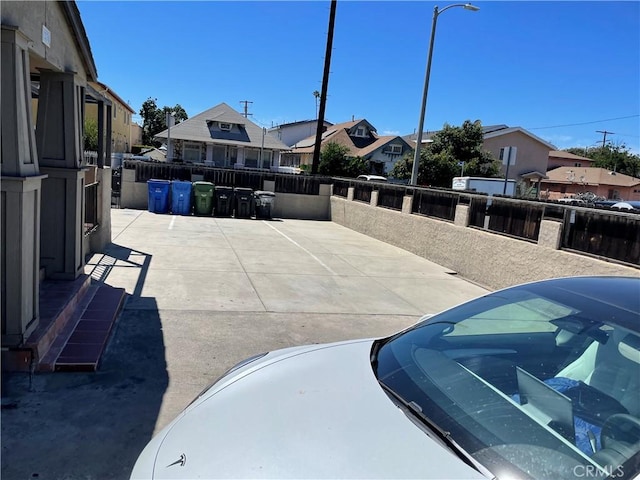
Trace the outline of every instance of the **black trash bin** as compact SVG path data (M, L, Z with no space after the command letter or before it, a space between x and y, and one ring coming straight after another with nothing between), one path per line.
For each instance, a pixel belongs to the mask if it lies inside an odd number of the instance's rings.
M268 191L254 191L255 211L255 215L256 219L272 219L272 214L273 208L275 201L275 193Z
M234 194L233 188L228 186L220 186L216 185L214 188L214 215L221 217L229 217L233 214Z
M253 190L250 188L235 187L234 190L235 206L235 210L234 214L235 218L251 218L253 214L254 203L253 202Z

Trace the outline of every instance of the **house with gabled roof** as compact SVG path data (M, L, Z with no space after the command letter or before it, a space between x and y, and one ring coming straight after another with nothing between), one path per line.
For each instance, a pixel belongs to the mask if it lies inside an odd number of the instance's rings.
M548 178L541 181L542 187L541 196L551 200L562 198L571 198L578 193L589 192L609 200L617 200L636 201L640 200L640 179L603 168L595 167L559 167L547 172Z
M564 151L553 150L549 152L548 171L560 167L593 167L595 160L585 157L577 155Z
M280 164L282 152L288 150L288 146L261 127L255 124L225 103L221 103L174 126L155 135L158 140L170 143L167 158L172 161L203 164L218 167L276 169Z
M281 124L271 128L267 131L275 136L288 146L292 146L301 140L302 140L316 134L318 121L316 120L305 120L303 121L299 121ZM325 120L323 124L325 130L333 125L332 123Z
M546 177L547 166L549 159L549 152L557 150L555 146L521 127L511 127L503 124L482 126L483 138L483 149L491 153L497 160L502 158L501 152L504 147L517 147L515 161L509 164L508 175L506 162L502 162L500 174L504 177L524 182L527 186L533 186ZM416 133L404 137L415 147ZM438 132L424 132L423 137L423 142L430 138Z
M322 135L321 145L323 146L329 143L336 143L348 148L348 157L359 157L369 162L371 173L383 175L389 172L397 160L414 148L400 136L379 136L374 126L364 119L359 119L330 126ZM315 134L294 144L289 152L284 155L284 163L297 166L311 165L315 146Z

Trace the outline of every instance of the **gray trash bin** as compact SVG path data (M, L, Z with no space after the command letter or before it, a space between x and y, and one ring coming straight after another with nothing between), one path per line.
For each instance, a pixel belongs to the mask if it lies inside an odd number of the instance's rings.
M256 219L272 219L272 214L275 201L275 193L268 191L255 191L254 193L255 213Z

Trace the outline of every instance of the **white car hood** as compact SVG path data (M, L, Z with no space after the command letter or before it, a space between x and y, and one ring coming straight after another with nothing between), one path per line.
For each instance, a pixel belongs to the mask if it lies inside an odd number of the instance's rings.
M378 384L369 361L372 341L366 340L288 350L284 355L276 352L226 378L163 430L147 448L157 449L154 470L154 479L197 478L399 478L468 479L485 478L415 425L389 398Z

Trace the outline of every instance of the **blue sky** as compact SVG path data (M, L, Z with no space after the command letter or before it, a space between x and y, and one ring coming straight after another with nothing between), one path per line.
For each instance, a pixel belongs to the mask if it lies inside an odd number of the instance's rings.
M478 13L455 7L439 15L424 130L438 130L445 122L457 126L467 119L480 120L484 125L503 124L520 126L560 148L593 146L604 137L598 130L611 131L606 139L640 153L640 2L568 2L480 1ZM159 106L181 104L191 117L223 101L242 112L241 100L253 101L248 108L254 122L264 126L315 118L316 106L313 90L321 90L330 1L189 1L128 1L124 2L80 0L78 4L91 46L100 81L116 91L137 112L148 97L156 98ZM413 134L418 124L433 9L453 3L338 0L326 115L333 124L363 117L375 126L379 134Z

